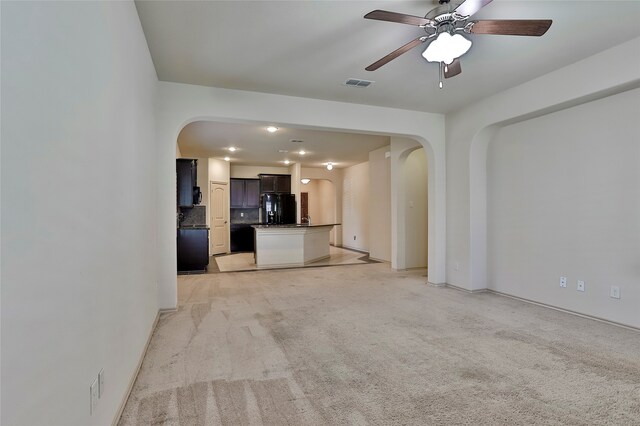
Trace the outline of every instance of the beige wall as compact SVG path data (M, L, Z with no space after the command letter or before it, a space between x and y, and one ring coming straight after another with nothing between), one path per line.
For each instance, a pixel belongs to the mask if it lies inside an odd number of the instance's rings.
M365 162L360 164L344 169L343 174L342 198L343 202L342 228L343 246L369 252L369 163Z
M428 227L428 201L427 186L428 180L427 159L423 147L413 151L408 155L404 163L404 171L403 175L406 198L404 208L405 232L405 268L427 267Z
M309 184L301 186L301 192L307 192L309 195L309 212L312 224L329 223L336 223L336 213L335 209L336 205L336 195L334 185L331 181L320 179L313 179ZM330 243L335 244L335 227L330 234Z
M289 167L280 167L258 166L253 166L235 165L231 164L230 169L230 178L258 178L258 175L262 173L265 174L291 174Z
M301 177L317 180L327 180L333 189L334 194L333 221L331 222L342 224L342 219L343 215L342 206L343 198L342 200L343 169L337 169L335 168L331 171L326 170L326 168L301 168ZM331 241L338 246L342 244L342 225L337 225L332 230L330 234ZM330 215L326 217L331 217Z
M640 328L640 273L638 260L640 256L640 123L637 116L640 105L640 89L636 89L502 128L489 145L487 165L488 173L488 287L505 293L634 326ZM620 287L621 299L611 299L609 295L612 284ZM577 279L586 281L586 292L576 292ZM568 288L561 288L558 281L561 276L568 277Z
M369 153L369 176L370 184L369 207L369 251L370 257L378 260L391 261L391 171L390 146L386 146Z
M182 158L182 156L179 145L176 142L176 157L177 159Z

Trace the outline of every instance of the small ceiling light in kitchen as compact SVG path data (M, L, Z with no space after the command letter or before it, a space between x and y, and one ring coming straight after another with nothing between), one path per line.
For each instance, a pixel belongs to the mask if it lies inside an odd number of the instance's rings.
M302 150L301 149L298 153L300 154L298 155L305 155L306 153L306 151Z
M270 133L274 133L279 130L279 128L274 126L269 126L265 128L267 129L266 130Z
M333 163L329 162L328 162L326 166L327 170L331 171L333 168Z
M226 156L228 157L224 157L224 160L228 162L230 161L230 157Z
M231 152L235 152L237 149L238 148L232 146L227 149Z
M284 164L287 165L291 164L290 163L290 161L288 160L284 160Z
M305 185L307 185L310 181L310 179L308 178L303 178L302 180L301 178L301 183Z

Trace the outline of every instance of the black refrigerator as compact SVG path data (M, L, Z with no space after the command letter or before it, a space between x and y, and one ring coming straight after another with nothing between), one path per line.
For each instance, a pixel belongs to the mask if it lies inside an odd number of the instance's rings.
M261 195L260 205L261 207L261 220L263 224L292 224L296 223L296 203L294 194L274 193L265 193Z

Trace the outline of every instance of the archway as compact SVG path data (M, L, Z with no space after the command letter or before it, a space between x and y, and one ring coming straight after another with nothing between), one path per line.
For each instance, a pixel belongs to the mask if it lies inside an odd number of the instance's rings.
M436 284L445 283L445 212L446 208L445 181L444 116L437 114L399 110L354 104L334 102L214 88L161 83L159 88L157 131L160 142L158 146L158 243L159 249L158 294L160 307L171 309L177 305L177 289L175 253L175 154L175 142L181 129L191 122L203 120L242 123L266 123L310 129L388 135L393 138L405 135L423 147L429 159L429 236L429 281Z

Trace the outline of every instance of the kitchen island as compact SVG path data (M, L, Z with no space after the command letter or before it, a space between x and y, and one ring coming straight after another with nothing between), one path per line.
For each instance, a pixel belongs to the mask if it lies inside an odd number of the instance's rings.
M333 226L340 224L285 224L281 225L253 225L255 232L255 260L257 267L276 267L301 266L324 259L329 258L329 234Z

